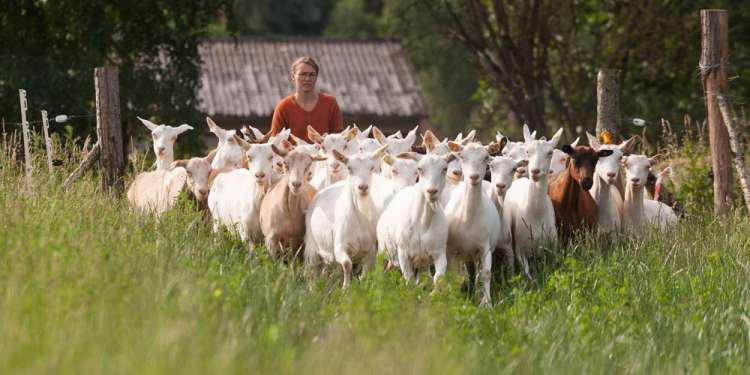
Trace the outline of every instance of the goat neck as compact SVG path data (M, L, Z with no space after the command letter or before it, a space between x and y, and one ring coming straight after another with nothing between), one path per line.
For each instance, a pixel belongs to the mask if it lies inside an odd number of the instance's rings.
M623 205L623 225L631 229L639 226L644 222L643 186L636 186L632 183L628 182L625 188L625 199Z

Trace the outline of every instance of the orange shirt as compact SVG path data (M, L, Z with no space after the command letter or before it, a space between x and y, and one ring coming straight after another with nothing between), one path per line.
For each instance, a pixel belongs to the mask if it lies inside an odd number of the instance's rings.
M283 129L290 128L292 134L308 142L307 126L310 125L321 134L328 133L337 133L343 131L343 117L338 105L334 96L323 93L319 93L318 101L312 111L306 111L297 104L293 95L288 96L280 101L275 108L272 120L271 129L271 135L276 135Z

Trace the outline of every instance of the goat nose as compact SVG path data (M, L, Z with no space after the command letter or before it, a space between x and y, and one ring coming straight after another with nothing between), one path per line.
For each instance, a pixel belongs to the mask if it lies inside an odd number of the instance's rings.
M431 188L426 191L429 195L434 195L438 193L437 189L433 188Z
M634 183L639 183L640 181L640 179L638 178L631 178L631 181Z
M615 177L615 173L613 172L607 172L607 174L606 174L609 178L613 178Z
M158 154L162 154L165 150L165 147L158 147L157 150Z
M292 186L296 189L297 189L302 186L300 185L302 184L301 181L294 181L293 183L292 181Z
M199 192L201 195L207 195L209 192L209 190L207 189L200 189Z
M536 175L540 174L540 169L535 169L537 168L530 170L531 174Z
M472 174L474 175L470 175L469 178L473 181L475 181L479 179L479 175L477 174Z
M260 172L255 174L255 177L261 179L265 177L265 173L264 172Z
M505 184L499 183L495 185L497 186L496 187L499 189L503 189L507 186Z
M358 189L362 191L367 191L369 187L369 186L364 184L360 184L359 186L358 184Z

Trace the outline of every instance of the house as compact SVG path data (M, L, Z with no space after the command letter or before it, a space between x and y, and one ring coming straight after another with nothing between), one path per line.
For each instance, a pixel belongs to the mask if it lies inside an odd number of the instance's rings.
M418 124L427 125L428 110L405 51L398 41L390 39L351 39L308 37L265 37L245 36L237 38L226 37L206 39L198 49L203 62L201 75L202 87L198 94L201 112L211 117L224 127L235 128L245 124L251 124L265 131L269 129L274 108L279 100L293 92L289 69L292 62L299 56L312 56L321 67L317 83L317 89L335 95L343 114L345 126L355 123L361 127L375 124L387 133L410 129Z

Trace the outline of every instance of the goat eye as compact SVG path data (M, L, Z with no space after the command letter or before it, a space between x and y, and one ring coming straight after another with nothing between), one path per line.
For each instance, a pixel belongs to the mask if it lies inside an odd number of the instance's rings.
M395 175L399 174L398 173L398 171L394 169L393 171L392 169L392 174Z
M422 168L418 168L417 171L420 175L421 174L423 173L423 169ZM447 170L447 166L446 168L443 169L446 170Z
M549 151L548 154L550 156L554 153L551 151Z

